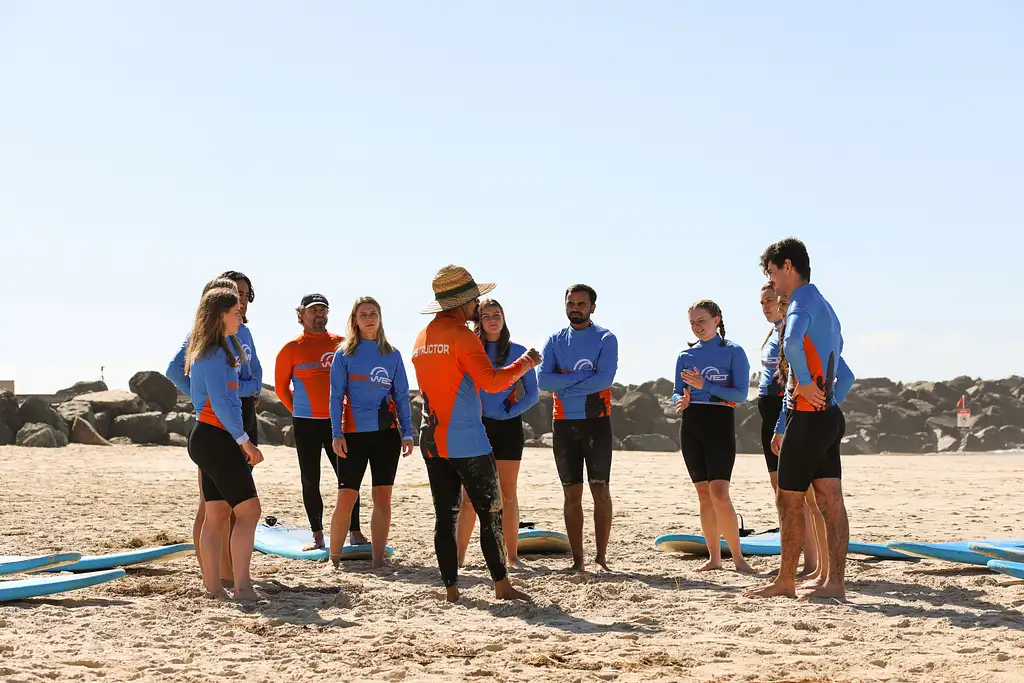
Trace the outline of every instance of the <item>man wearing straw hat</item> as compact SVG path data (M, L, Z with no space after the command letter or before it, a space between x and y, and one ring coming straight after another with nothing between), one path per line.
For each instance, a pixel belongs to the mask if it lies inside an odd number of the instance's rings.
M435 301L421 312L436 316L418 335L412 359L424 404L420 443L427 470L435 511L435 552L449 603L459 600L456 529L461 502L461 491L464 487L480 520L480 544L499 599L529 599L513 587L507 576L506 557L502 531L502 504L495 460L482 421L479 391L498 392L511 386L541 361L540 354L532 348L506 368L494 369L479 338L467 328L467 322L477 320L479 298L494 289L495 284L477 284L465 268L449 264L438 271L432 282Z

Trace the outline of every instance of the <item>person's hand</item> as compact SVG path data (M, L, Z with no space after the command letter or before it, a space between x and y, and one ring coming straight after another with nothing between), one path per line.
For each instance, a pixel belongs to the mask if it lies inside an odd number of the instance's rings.
M771 450L777 457L780 453L783 440L783 434L775 434L772 439L771 444Z
M347 458L347 443L344 436L339 436L332 439L332 447L336 455L340 458Z
M684 381L698 390L704 389L705 379L701 373L695 368L691 370L684 370L681 372L681 376Z
M680 398L675 404L677 412L683 412L688 406L692 397L691 393L689 389L684 389L684 393Z
M413 438L407 438L402 440L401 453L403 457L407 457L413 453L414 447Z
M816 409L823 409L826 404L824 391L815 384L797 384L794 391Z
M254 407L258 407L260 403L259 392L254 392L252 396L252 397L254 401Z
M260 450L250 441L246 441L241 447L248 463L252 466L254 466L265 460Z
M523 355L528 358L532 364L532 367L538 367L541 365L542 359L541 355L535 348L531 348Z

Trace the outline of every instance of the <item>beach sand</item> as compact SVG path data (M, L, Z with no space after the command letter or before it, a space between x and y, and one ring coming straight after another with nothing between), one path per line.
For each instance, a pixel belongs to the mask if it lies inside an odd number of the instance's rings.
M1024 681L1024 586L987 570L931 561L912 563L848 560L849 603L745 600L739 592L758 581L729 571L698 574L698 558L660 553L652 546L655 536L670 531L698 532L697 501L679 454L616 453L612 477L615 517L609 561L615 573L574 576L559 572L570 562L564 556L527 558L528 569L514 573L514 582L536 599L533 604L496 602L474 537L460 605L445 605L432 547L433 515L423 462L418 454L402 462L395 490L392 536L398 568L372 571L368 562L347 562L342 573L327 572L324 565L255 554L252 572L267 603L250 606L203 599L194 556L134 570L115 582L50 598L0 604L0 681L52 680L271 681L333 680L784 681ZM108 552L115 548L189 541L196 499L196 470L182 448L70 447L54 451L0 447L0 554L31 554L49 551ZM932 540L1021 534L1024 455L958 456L861 456L844 458L846 498L854 538L875 541L904 538ZM256 473L264 514L305 526L294 451L272 446ZM524 519L561 531L561 496L551 454L539 450L526 452L519 489ZM760 531L777 525L762 456L739 457L732 492L746 525ZM322 485L329 520L335 494L325 458ZM589 493L585 494L587 554L594 555ZM750 559L762 572L778 568L778 558ZM363 529L369 531L369 489L364 487Z

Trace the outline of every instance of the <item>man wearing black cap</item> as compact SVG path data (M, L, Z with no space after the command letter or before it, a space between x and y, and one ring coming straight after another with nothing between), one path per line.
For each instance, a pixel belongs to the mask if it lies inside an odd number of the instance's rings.
M304 505L313 535L313 542L307 549L325 548L323 529L323 503L320 491L320 453L325 450L333 470L338 473L337 460L332 447L332 433L329 408L330 388L330 372L335 352L343 340L342 336L327 332L329 305L327 298L318 292L304 295L296 311L298 321L303 329L302 335L284 345L277 357L275 375L276 394L293 415L293 430L299 462ZM352 545L361 545L367 542L359 529L359 504L357 499L352 515L350 539Z

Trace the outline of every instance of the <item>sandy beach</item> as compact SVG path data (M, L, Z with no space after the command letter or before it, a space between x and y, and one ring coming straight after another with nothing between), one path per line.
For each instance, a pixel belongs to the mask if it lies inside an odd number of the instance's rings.
M617 453L611 479L615 511L609 574L566 575L566 557L527 558L527 569L514 573L514 582L534 598L534 604L496 603L475 541L463 582L463 602L445 605L432 549L433 516L423 462L417 454L402 463L395 489L392 539L398 568L372 571L368 562L347 562L342 573L327 572L324 565L255 554L252 570L266 604L216 603L203 598L194 557L132 570L120 581L54 597L0 605L0 681L54 680L270 681L325 680L791 681L1024 681L1024 586L987 570L930 561L909 563L849 560L849 603L744 600L740 590L756 581L729 571L697 574L700 559L655 551L652 540L662 532L698 530L696 498L678 454ZM47 551L107 552L119 548L189 541L196 499L195 469L182 448L72 447L59 450L0 448L0 554L32 554ZM860 456L844 458L846 498L854 538L875 541L904 538L929 540L1003 536L1021 532L1024 454L956 456ZM256 471L264 511L286 522L305 525L295 452L275 446ZM519 489L524 520L561 530L561 494L550 452L527 451ZM733 481L733 497L748 526L761 531L777 525L762 456L740 456ZM322 485L329 516L335 495L326 459ZM778 558L751 559L765 573L778 567ZM368 530L369 489L364 487L364 530ZM587 520L588 558L593 556L593 527Z

